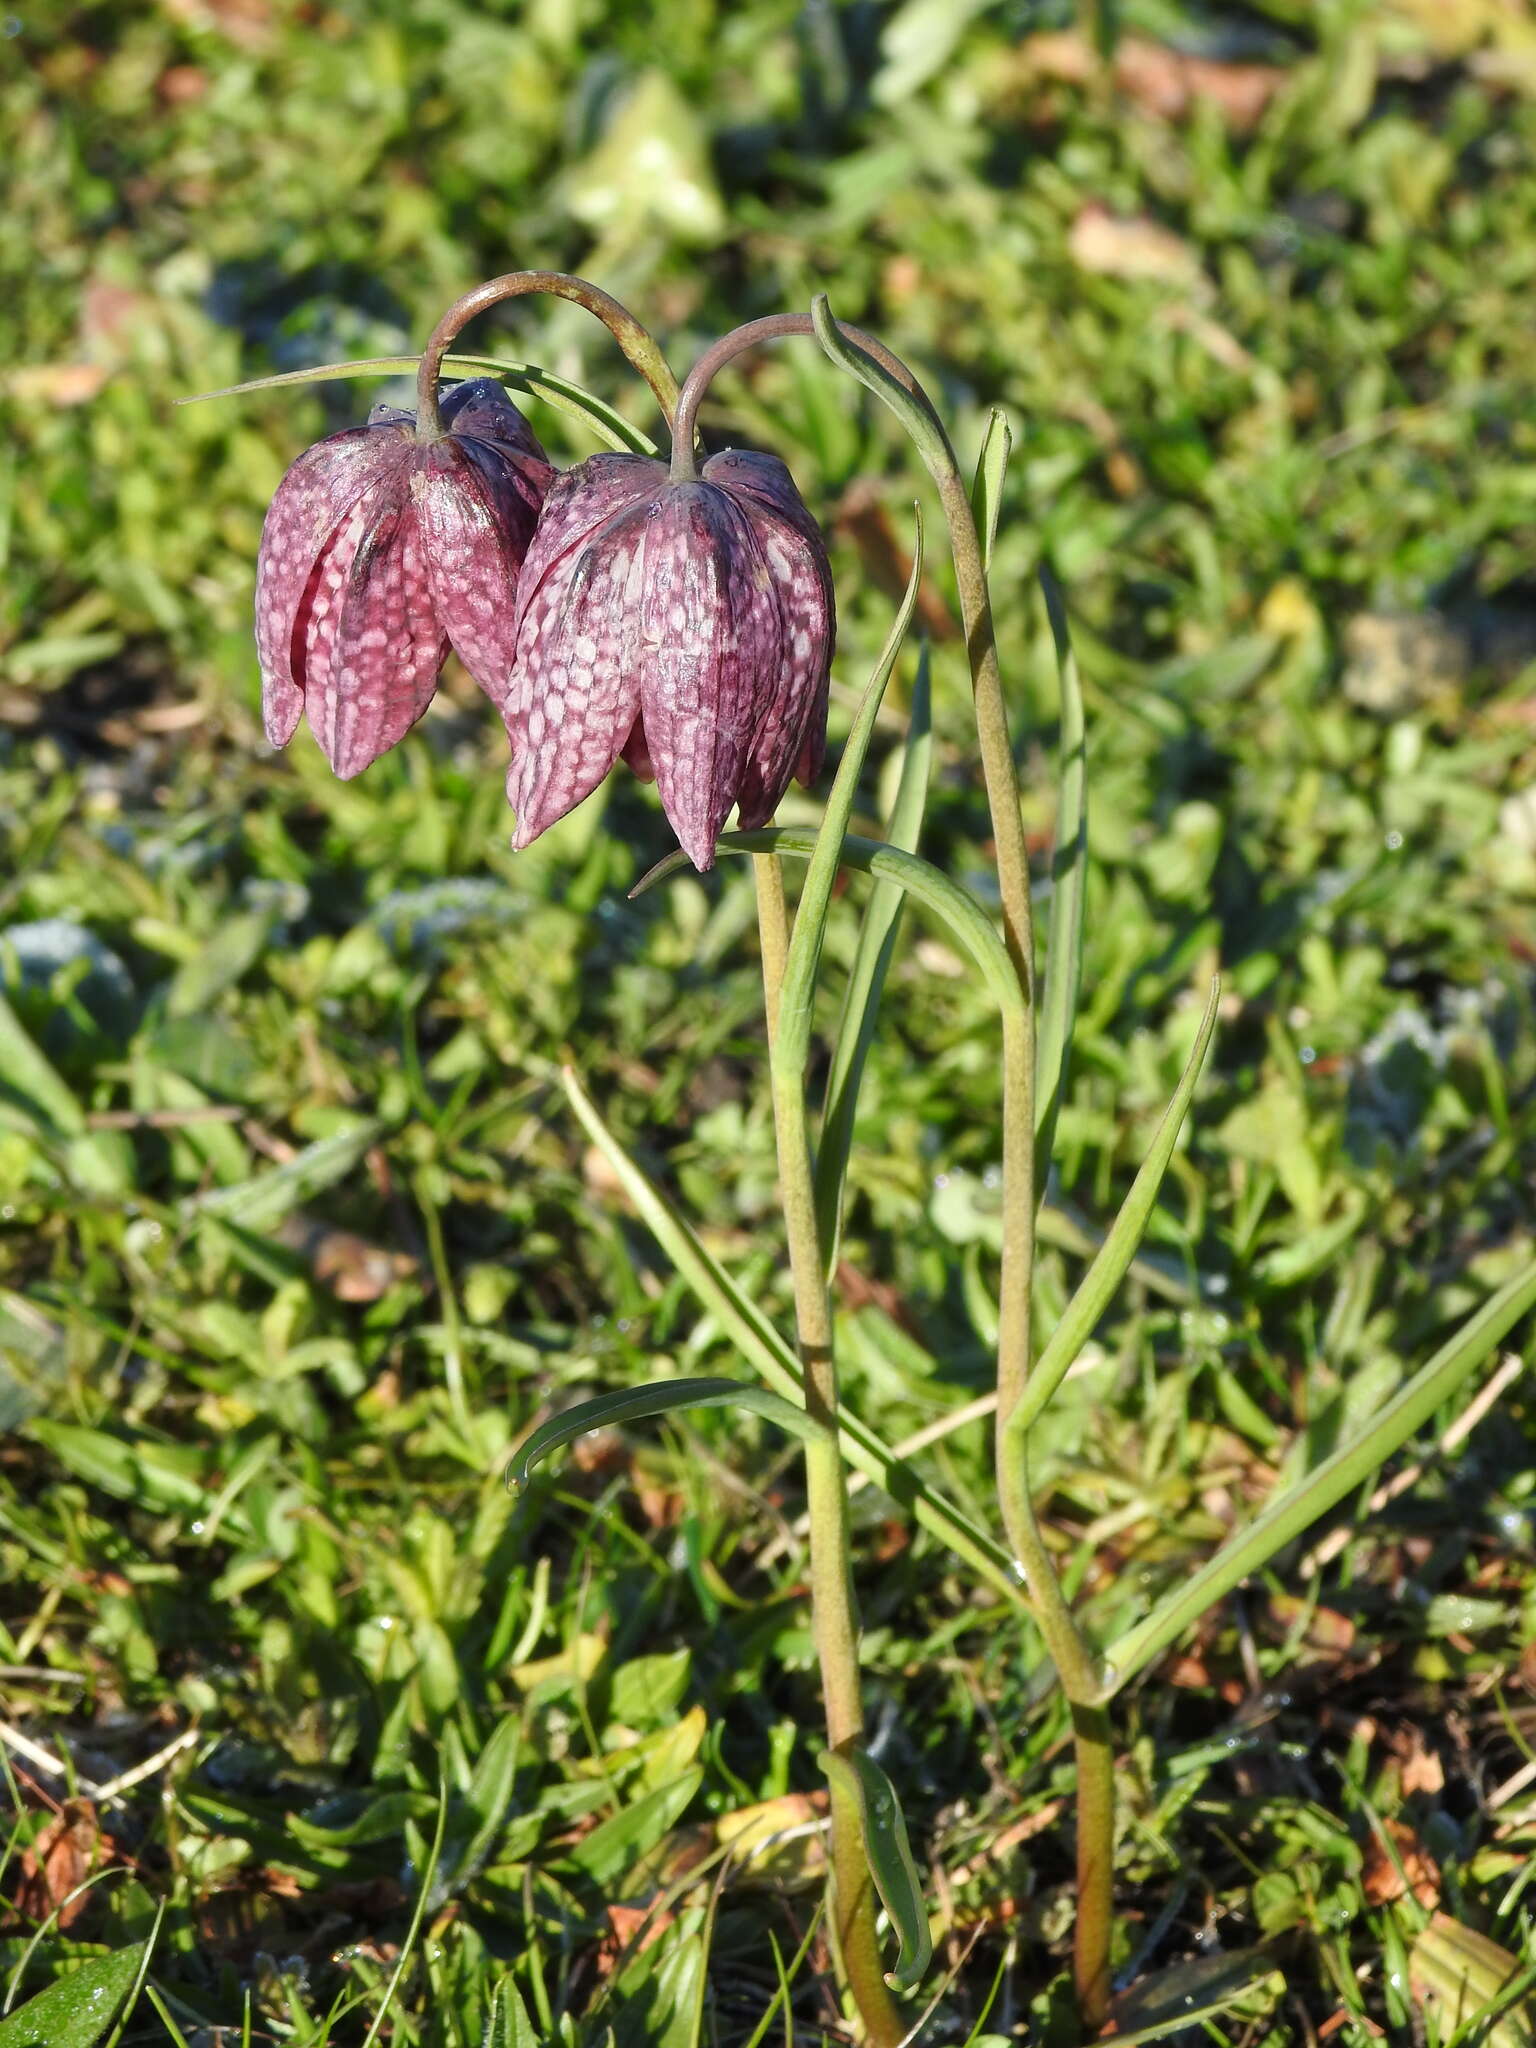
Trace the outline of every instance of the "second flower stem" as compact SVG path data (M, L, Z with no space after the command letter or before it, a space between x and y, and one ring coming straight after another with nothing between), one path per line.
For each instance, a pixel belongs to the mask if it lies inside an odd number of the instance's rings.
M829 1298L822 1268L803 1075L787 1072L775 1054L788 925L780 860L773 854L754 855L781 1193L794 1291L798 1348L803 1368L806 1413L836 1432L838 1389ZM823 1688L829 1748L846 1756L863 1736L857 1619L850 1564L849 1507L841 1458L835 1434L805 1447L813 1631ZM832 1922L841 1968L872 2048L898 2048L907 2030L886 1985L876 1923L876 1897L857 1806L834 1780L831 1789Z

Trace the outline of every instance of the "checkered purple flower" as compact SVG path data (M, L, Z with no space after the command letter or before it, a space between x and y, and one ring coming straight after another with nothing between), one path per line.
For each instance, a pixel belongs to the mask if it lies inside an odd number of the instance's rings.
M480 686L501 708L513 660L514 587L555 471L529 428L495 379L462 382L442 402L443 436L419 439L412 413L377 407L366 426L332 435L305 452L285 474L266 516L257 570L256 625L266 731L273 745L286 746L303 714L338 776L353 777L399 740L428 707L450 644Z
M503 709L514 751L507 792L517 814L515 845L525 846L588 795L620 758L657 783L664 809L685 851L702 872L712 866L718 837L733 804L748 829L768 822L794 773L809 784L822 764L835 615L827 547L783 463L770 455L729 450L706 461L700 481L672 482L663 463L631 455L596 455L560 477L550 492L518 584L512 679Z

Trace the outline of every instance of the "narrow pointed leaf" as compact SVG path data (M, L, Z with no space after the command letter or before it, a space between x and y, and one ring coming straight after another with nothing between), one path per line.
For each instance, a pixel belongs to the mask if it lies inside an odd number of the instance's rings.
M1048 571L1042 571L1041 584L1056 650L1060 690L1061 753L1047 957L1039 1011L1036 1066L1036 1186L1045 1189L1059 1110L1064 1097L1081 983L1087 868L1087 812L1085 722L1079 677L1060 593Z
M780 1396L799 1407L803 1400L803 1380L797 1355L756 1305L748 1300L700 1242L693 1229L611 1133L570 1068L561 1076L571 1105L586 1134L611 1166L618 1181L675 1269L751 1365ZM899 1503L910 1508L916 1519L1021 1612L1027 1607L1007 1556L998 1544L894 1452L856 1416L846 1411L839 1420L842 1457Z
M1001 1006L1021 1013L1025 1002L1005 946L981 905L967 891L932 864L884 843L849 834L842 843L840 861L879 880L889 880L931 912L975 962ZM814 854L817 834L804 829L780 827L722 835L716 850L723 853L771 853L807 857ZM629 893L633 898L680 871L684 860L674 853L652 867Z
M1012 443L1011 431L1005 413L994 407L990 412L971 492L972 508L982 552L983 569L990 570L1001 506L1004 481Z
M817 1210L822 1232L824 1270L830 1275L837 1263L845 1183L862 1078L897 937L904 899L901 889L888 882L876 882L866 905L832 1053L816 1167ZM886 842L914 855L920 842L932 760L931 665L926 642L921 652L912 691L905 751L897 792L886 828Z
M508 1469L508 1484L520 1491L527 1483L532 1467L555 1450L596 1429L656 1417L682 1409L730 1406L761 1415L804 1442L829 1436L827 1425L812 1420L798 1407L774 1393L725 1378L688 1377L608 1394L579 1403L539 1427L519 1446Z
M257 1230L270 1229L299 1204L342 1179L365 1155L387 1128L381 1119L369 1119L355 1128L309 1144L289 1160L256 1178L188 1200L187 1211Z
M442 369L450 375L494 375L513 390L545 401L553 408L586 424L613 449L650 455L657 453L655 443L613 408L569 380L534 365L519 364L484 355L455 353L444 356ZM395 376L415 371L421 359L416 354L351 360L275 374L180 398L175 403L189 405L283 386Z
M1075 1361L1124 1278L1140 1246L1193 1095L1216 1024L1221 983L1214 981L1190 1057L1145 1159L1106 1238L1031 1371L1026 1389L1008 1420L1005 1433L1017 1453L1028 1432Z
M1203 1567L1105 1652L1106 1698L1120 1689L1209 1608L1367 1479L1425 1424L1536 1303L1536 1263L1531 1264L1491 1297L1355 1437L1262 1511L1255 1521L1224 1544Z
M480 2048L540 2048L539 2040L513 1979L507 1975L499 1981L493 1994L491 2006Z
M819 1760L836 1796L840 1794L857 1802L871 1875L900 1944L896 1970L887 1973L889 1983L908 1989L920 1981L932 1958L932 1943L921 1885L911 1853L905 1821L894 1788L882 1768L860 1746L847 1755L828 1750Z
M0 2048L93 2048L119 2015L138 1982L150 1945L144 1942L91 1961L42 1992L0 2022Z
M923 557L922 517L918 509L912 568L906 589L851 728L827 802L801 892L785 964L773 1056L774 1067L788 1084L800 1089L809 1051L816 982L828 909L840 862L842 849L879 708L911 620L920 585Z

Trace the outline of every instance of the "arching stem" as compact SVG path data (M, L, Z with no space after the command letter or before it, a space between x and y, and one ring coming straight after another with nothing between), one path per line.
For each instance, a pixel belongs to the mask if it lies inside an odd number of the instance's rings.
M677 383L649 331L617 300L588 281L565 273L529 270L505 274L480 285L456 301L441 317L429 338L419 364L417 384L417 435L423 439L440 438L444 431L436 395L443 356L464 327L480 313L505 300L534 293L549 294L576 302L594 314L613 334L627 358L648 384L671 428L679 398Z

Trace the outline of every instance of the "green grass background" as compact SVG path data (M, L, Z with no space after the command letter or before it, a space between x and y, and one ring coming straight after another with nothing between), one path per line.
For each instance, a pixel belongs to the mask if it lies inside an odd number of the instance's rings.
M685 1876L757 1804L804 1823L820 1783L797 1462L770 1430L723 1414L599 1442L508 1498L504 1453L552 1404L663 1372L738 1369L580 1139L557 1085L567 1060L747 1288L787 1326L749 876L736 862L631 905L625 889L671 842L652 795L626 779L513 858L499 721L457 670L410 741L347 787L304 735L278 758L261 741L249 598L262 511L288 461L393 386L333 384L176 409L176 398L271 370L412 348L461 289L517 265L577 268L634 305L681 372L728 325L826 293L913 360L970 458L994 402L1015 429L995 592L1043 902L1054 815L1055 681L1033 571L1048 563L1067 591L1088 697L1092 859L1083 1013L1046 1210L1038 1318L1047 1333L1171 1093L1217 964L1227 984L1219 1043L1142 1261L1044 1425L1035 1478L1050 1537L1095 1623L1121 1627L1397 1383L1532 1248L1536 919L1536 23L1520 0L1073 9L965 0L343 5L226 0L55 7L18 0L0 35L0 841L0 1719L99 1786L196 1731L152 1776L67 1832L50 1806L72 1789L11 1747L0 1968L17 1998L163 1922L153 1982L182 2039L359 2043L397 1965L446 1783L445 1841L383 2039L469 2048L510 1970L544 2041L749 2042L815 1909L816 1841L804 1833L712 1897ZM1416 1992L1406 1954L1434 1905L1531 1965L1536 1567L1530 1378L1512 1375L1493 1412L1385 1512L1365 1513L1326 1567L1294 1551L1120 1703L1122 1965L1279 1963L1205 2038L1242 2042L1488 2039ZM1073 2039L1059 1984L1070 1912L1069 1750L1035 1642L870 1490L855 1507L871 1728L905 1804L941 1937L929 2041ZM1000 1080L990 1001L937 934L906 926L857 1129L838 1326L849 1399L892 1439L960 1410L988 1386ZM805 344L748 357L717 384L706 429L782 453L831 536L842 612L833 744L900 591L919 475L891 423ZM988 835L944 563L930 558L939 747L925 850L985 895ZM652 429L648 396L579 310L531 301L473 331L478 344L579 377ZM842 2040L815 1941L766 2039ZM972 1422L923 1454L974 1514L989 1514L985 1428ZM899 671L860 818L874 830L911 666ZM827 1022L858 927L855 880L828 931ZM178 2038L141 1999L127 2041ZM592 445L538 412L559 461Z

